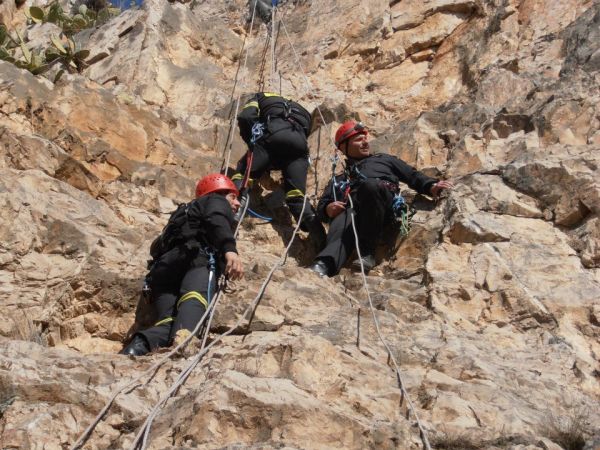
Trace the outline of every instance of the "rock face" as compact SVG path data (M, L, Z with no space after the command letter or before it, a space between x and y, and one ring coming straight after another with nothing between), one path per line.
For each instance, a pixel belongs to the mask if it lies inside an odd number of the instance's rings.
M80 75L66 75L56 84L0 61L0 297L5 319L0 322L0 438L2 449L70 448L116 391L162 358L161 353L133 360L116 354L133 330L148 323L148 305L138 303L149 245L177 203L189 199L197 177L222 167L231 148L230 167L245 150L230 121L239 97L263 87L295 97L312 110L321 109L309 140L314 169L309 176L308 194L319 194L331 174L332 135L344 117L360 118L370 126L375 150L393 153L431 176L452 179L457 186L438 202L405 192L418 210L411 233L391 250L381 247L379 266L366 278L382 333L400 366L404 385L434 448L497 448L528 449L595 448L600 434L600 183L600 3L596 1L485 0L352 0L280 2L273 71L265 24L257 19L250 34L251 7L244 1L169 2L146 0L142 8L126 10L103 26L81 32L74 38L90 52L89 67ZM296 238L285 265L276 270L251 323L244 313L293 233L277 171L252 194L258 210L276 218L273 226L246 219L237 245L245 261L246 281L235 283L219 303L211 329L212 340L241 320L241 324L214 346L155 418L147 448L421 448L422 441L377 332L360 276L347 269L332 279L321 279L304 268L314 255L305 235ZM83 446L90 449L129 448L143 422L192 359L175 356L116 399ZM7 25L23 26L22 7L0 2L0 16ZM29 25L28 36L43 39L43 25Z

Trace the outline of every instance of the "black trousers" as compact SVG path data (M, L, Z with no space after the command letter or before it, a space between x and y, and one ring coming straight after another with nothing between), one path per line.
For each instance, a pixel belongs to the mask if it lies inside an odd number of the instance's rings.
M392 220L393 215L391 206L395 195L378 180L370 179L364 181L351 193L355 211L355 218L361 253L362 255L373 254L377 243L387 222ZM352 253L356 246L354 233L352 226L350 205L348 201L346 210L331 221L327 237L326 246L318 255L316 259L322 260L328 265L331 275L338 273Z
M210 290L210 297L214 296L217 284L218 273L214 273L209 285L210 272L208 256L202 252L196 256L187 258L181 255L182 248L175 248L163 256L154 266L150 273L150 285L152 292L152 301L156 309L158 320L154 326L138 333L146 338L152 350L171 345L176 332L181 329L193 331L206 310L211 300L208 295Z
M281 170L284 178L284 187L286 194L286 202L294 218L298 221L302 210L306 188L306 182L309 165L309 152L306 138L302 129L292 123L279 118L275 118L270 121L263 138L258 140L253 149L253 159L250 174L250 178L258 178L272 169ZM247 159L245 155L237 162L236 173L244 175L247 165ZM304 218L313 217L315 213L310 203L306 205ZM233 178L240 178L239 174Z

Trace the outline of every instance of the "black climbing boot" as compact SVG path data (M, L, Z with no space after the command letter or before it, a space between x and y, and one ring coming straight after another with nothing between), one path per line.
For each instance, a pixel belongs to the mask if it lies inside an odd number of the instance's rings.
M364 269L365 273L367 273L372 269L375 267L376 263L375 257L371 254L367 254L362 256L362 258L358 259L358 258L352 263L352 267L360 272L361 268L361 259L362 261L362 265Z
M119 352L119 354L135 356L141 356L146 354L150 352L150 347L148 343L146 338L139 334L136 334L128 345Z
M310 267L309 265L309 270L310 270L316 273L320 276L322 277L329 276L330 271L329 268L326 263L322 260L317 259Z

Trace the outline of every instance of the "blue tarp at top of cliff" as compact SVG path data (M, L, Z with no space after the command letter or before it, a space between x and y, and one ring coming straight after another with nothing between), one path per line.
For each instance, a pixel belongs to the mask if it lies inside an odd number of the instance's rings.
M122 10L125 10L134 7L134 6L139 7L143 4L143 0L109 0L112 5L112 6L117 7Z

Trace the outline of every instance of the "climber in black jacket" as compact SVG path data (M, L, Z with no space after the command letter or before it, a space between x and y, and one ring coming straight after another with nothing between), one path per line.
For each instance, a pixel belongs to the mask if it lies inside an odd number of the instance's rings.
M139 356L157 348L171 345L174 340L178 344L190 335L207 309L211 298L215 294L218 275L223 272L234 280L243 277L243 266L237 251L233 230L235 222L233 216L240 206L237 188L229 178L220 174L210 174L199 180L196 189L196 199L179 207L172 215L160 236L152 243L150 252L153 259L146 281L150 296L157 313L158 320L153 327L136 333L131 341L120 353L128 355Z
M273 168L282 170L286 195L285 200L291 213L296 221L300 221L306 187L306 181L309 164L309 151L307 141L311 124L311 114L297 102L273 93L262 92L254 95L244 106L238 117L240 135L249 147L248 153L239 160L236 171L232 178L238 188L242 187L250 153L252 158L249 178L258 178L264 173ZM301 229L310 233L310 237L320 251L325 240L325 231L311 204L308 200L300 224ZM242 206L247 198L246 193L242 193Z
M393 217L392 204L395 194L399 192L398 182L402 182L422 194L436 196L444 189L450 189L454 185L449 181L439 181L425 175L396 157L388 154L371 154L368 139L368 130L361 122L347 121L338 128L335 138L336 147L346 156L346 174L335 176L325 189L317 207L317 212L322 220L330 223L326 246L317 256L310 269L323 276L332 276L337 274L355 248L355 240L347 197L351 195L356 215L355 217L363 265L367 272L376 265L374 256L376 243L385 225ZM360 268L360 261L356 260L353 265Z

